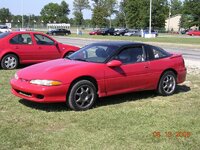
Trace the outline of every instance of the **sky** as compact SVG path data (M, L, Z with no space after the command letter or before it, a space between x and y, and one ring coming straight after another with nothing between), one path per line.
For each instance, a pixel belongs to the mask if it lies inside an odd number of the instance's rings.
M60 4L62 0L0 0L0 8L9 8L10 12L15 15L22 15L22 11L24 15L30 15L32 14L36 15L40 15L40 12L43 7L47 4L51 2ZM68 17L71 18L73 17L73 0L65 0L67 4L68 3L69 4L70 14ZM85 10L84 9L83 14L84 19L90 19L92 14L90 10Z

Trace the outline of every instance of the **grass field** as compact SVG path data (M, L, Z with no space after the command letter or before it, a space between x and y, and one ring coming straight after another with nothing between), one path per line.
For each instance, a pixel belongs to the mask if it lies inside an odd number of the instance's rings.
M153 42L166 43L183 44L191 44L200 45L200 37L190 37L173 35L171 36L167 36L164 34L155 38L146 38L138 37L130 36L132 37L124 36L110 36L94 35L90 36L92 35L85 34L81 35L71 34L69 37L87 38L97 39L101 39L106 40L106 39L111 40L124 40L144 42Z
M41 149L53 150L58 149L83 149L87 150L92 149L127 150L133 149L150 150L160 149L173 150L180 150L185 149L194 150L198 150L200 146L200 119L199 115L200 101L200 78L198 74L190 73L187 78L186 82L178 87L177 93L172 96L166 97L157 96L154 92L143 92L114 96L101 99L97 104L95 108L84 112L76 112L68 110L64 104L42 104L32 103L13 96L10 91L9 81L17 70L9 71L0 70L0 129L0 149L5 150L20 149L24 150ZM189 137L181 137L184 135Z

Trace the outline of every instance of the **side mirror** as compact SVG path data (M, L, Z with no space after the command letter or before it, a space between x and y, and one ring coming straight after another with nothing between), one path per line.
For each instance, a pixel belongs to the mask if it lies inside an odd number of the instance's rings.
M108 68L109 67L118 67L122 65L122 62L118 60L113 60L107 63Z

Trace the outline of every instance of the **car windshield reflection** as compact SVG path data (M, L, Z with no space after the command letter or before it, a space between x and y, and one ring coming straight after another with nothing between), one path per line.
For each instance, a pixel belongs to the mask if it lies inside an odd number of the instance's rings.
M78 51L69 56L68 55L68 59L73 60L89 62L102 63L103 63L113 55L114 51L115 51L119 48L116 46L107 45L103 45L91 44L93 45L86 46L81 49Z

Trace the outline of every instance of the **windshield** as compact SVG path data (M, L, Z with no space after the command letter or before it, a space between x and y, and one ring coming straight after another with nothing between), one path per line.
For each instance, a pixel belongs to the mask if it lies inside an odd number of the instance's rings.
M0 33L0 39L1 39L9 35L11 33L9 32L3 32L5 33Z
M105 45L101 44L97 45L98 44L91 44L93 45L89 45L82 48L78 51L69 56L68 59L82 61L90 62L103 63L109 58L110 58L113 54L118 48L117 46L109 45Z

